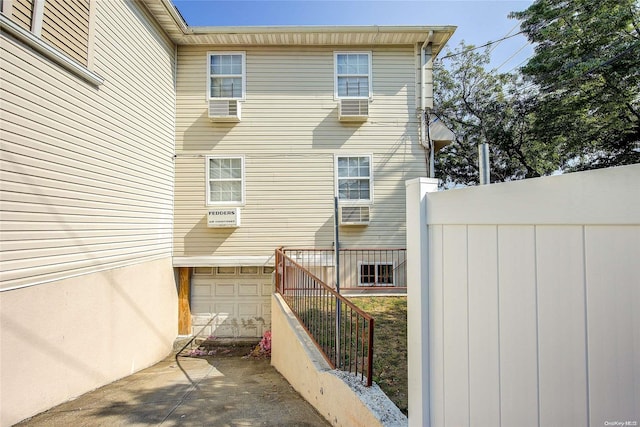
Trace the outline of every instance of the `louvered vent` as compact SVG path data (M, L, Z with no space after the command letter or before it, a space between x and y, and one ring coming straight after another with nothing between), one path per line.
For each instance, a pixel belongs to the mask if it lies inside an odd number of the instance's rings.
M370 220L370 206L342 206L340 210L340 225L365 225L369 224Z
M369 99L341 99L339 106L339 119L342 121L366 121L368 117L369 113Z
M241 118L241 103L237 100L209 100L209 117L212 121L231 122L239 122Z

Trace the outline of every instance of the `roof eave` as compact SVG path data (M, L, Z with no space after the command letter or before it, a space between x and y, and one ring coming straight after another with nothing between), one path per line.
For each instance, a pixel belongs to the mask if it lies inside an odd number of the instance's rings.
M422 43L429 37L429 33L433 31L433 54L437 55L455 31L455 26L305 26L189 26L170 0L142 0L147 8L174 43L181 45L195 45L199 44L229 46L274 46L290 45L313 46L366 46L405 45Z

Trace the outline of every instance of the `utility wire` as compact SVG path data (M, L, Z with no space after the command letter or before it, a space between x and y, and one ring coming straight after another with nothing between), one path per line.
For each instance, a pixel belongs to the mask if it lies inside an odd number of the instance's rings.
M489 51L489 54L491 54L499 45L502 41L503 40L496 42ZM504 37L506 37L510 35L520 24L518 23L516 23L512 28Z
M540 87L546 92L552 91L582 78L605 66L609 65L619 60L640 46L640 42L632 43L632 44L624 50L613 57L598 64L594 65L594 66L578 75L566 80L557 80L555 83ZM520 90L527 90L532 87L540 85L537 83L530 83ZM571 68L575 67L574 64Z
M479 49L496 44L498 44L503 41L525 33L526 32L522 30L512 35L507 35L514 29L512 29L503 37L499 39L494 41L490 41L480 46L474 47L469 49L465 49L463 52L458 52L449 54L445 56L437 58L441 60L450 58L458 56L470 51L478 50ZM578 10L576 7L575 9L567 10L566 13L560 15L556 17L545 25L537 29L538 32L542 30L556 22L557 20L562 19L575 14Z
M496 68L494 69L496 70L500 69L502 67L512 59L519 53L529 45L530 45L530 42L527 42L520 48L515 52L501 64ZM526 61L528 58L524 60Z
M439 58L441 60L447 59L453 57L461 55L465 53L483 48L494 44L499 43L505 40L512 38L521 34L523 34L523 31L518 31L520 32L507 36L506 36L494 41L490 41L482 45L475 47L467 49L466 49L462 52L453 53Z

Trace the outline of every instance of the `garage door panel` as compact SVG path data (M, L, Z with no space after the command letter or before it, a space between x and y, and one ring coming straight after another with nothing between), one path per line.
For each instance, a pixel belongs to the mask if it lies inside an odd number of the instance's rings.
M232 302L228 302L224 303L214 303L214 312L219 319L226 318L233 318L237 317L236 304Z
M259 286L256 282L251 284L239 284L238 293L241 296L254 296L256 297L260 295L259 292Z
M236 293L236 285L232 283L218 283L214 285L215 292L214 290L214 295L218 297L234 297Z
M208 297L212 295L212 290L210 285L197 285L192 288L192 297Z
M238 303L239 310L239 314L241 318L246 318L249 316L257 317L260 316L260 303Z
M192 305L193 327L193 333L199 332L208 321L215 318L202 334L211 335L218 337L261 337L271 326L271 295L273 291L272 274L245 274L249 272L263 271L260 269L243 269L239 268L229 268L229 272L235 271L237 273L220 275L218 269L213 268L214 274L197 274L193 276L191 301Z
M210 318L213 311L212 308L211 300L202 298L192 298L191 309L192 315L208 315Z

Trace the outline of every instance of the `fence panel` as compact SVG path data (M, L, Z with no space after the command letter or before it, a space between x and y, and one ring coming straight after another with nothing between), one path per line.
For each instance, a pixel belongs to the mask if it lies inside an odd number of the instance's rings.
M543 426L548 425L640 425L640 325L638 311L640 304L640 165L621 167L441 192L436 192L437 181L422 179L407 181L407 197L408 289L409 335L417 338L409 342L409 389L416 391L409 398L410 426L485 425Z

